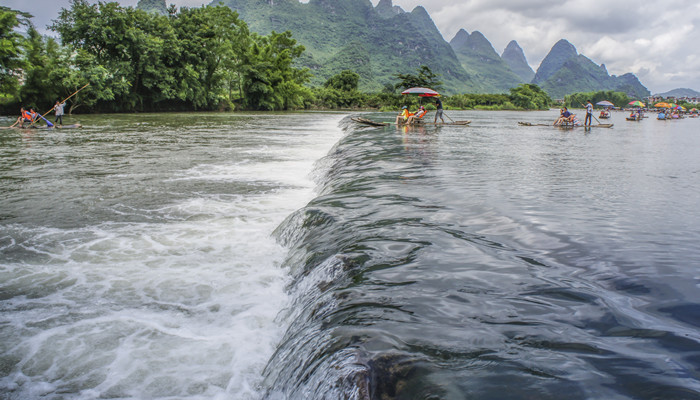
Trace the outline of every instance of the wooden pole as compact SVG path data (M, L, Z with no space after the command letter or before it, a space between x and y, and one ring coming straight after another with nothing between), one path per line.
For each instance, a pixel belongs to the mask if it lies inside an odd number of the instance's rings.
M59 103L64 103L69 99L82 90L90 84L88 83L69 96ZM51 109L42 115L41 114L41 118L45 117L47 114L54 110L55 106L51 108ZM31 128L39 119L40 118L36 118L29 126Z

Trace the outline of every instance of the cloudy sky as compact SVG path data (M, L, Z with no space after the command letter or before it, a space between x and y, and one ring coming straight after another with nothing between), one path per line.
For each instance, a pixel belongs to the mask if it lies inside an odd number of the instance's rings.
M408 11L419 5L426 9L448 42L461 28L470 33L478 30L486 36L500 55L510 40L515 39L521 46L534 71L551 48L560 39L567 39L583 54L599 64L605 64L611 74L619 75L629 72L635 73L653 94L681 87L689 87L700 92L700 1L694 0L653 1L564 0L393 0L394 4ZM44 28L56 17L60 7L68 7L70 0L2 0L3 5L32 13L35 17L33 21L38 28ZM178 6L200 6L209 0L165 0ZM122 5L134 6L138 0L119 0ZM370 0L376 5L379 0Z

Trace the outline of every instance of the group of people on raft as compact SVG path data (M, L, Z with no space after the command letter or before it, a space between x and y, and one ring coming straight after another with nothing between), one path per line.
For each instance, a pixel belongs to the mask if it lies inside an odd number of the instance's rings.
M563 107L560 111L560 115L558 119L553 123L554 126L567 125L572 125L577 126L581 124L576 115L568 111L567 107ZM586 116L584 122L584 126L592 126L593 110L593 106L591 100L588 100L586 106Z
M401 111L399 115L397 115L395 123L397 125L406 124L404 125L409 125L417 123L427 114L427 110L422 105L413 113L410 112L407 106L403 106ZM436 124L439 117L443 124L444 123L442 102L439 98L435 98L436 112L434 120Z
M49 128L55 125L47 120L41 115L35 111L31 106L28 111L23 107L21 107L20 114L15 125L19 124L19 128L25 128L25 123L29 123L29 127L33 126L40 118L45 120ZM59 127L63 125L63 118L64 112L65 102L62 103L58 100L52 109L55 113L55 119L54 123L59 123Z

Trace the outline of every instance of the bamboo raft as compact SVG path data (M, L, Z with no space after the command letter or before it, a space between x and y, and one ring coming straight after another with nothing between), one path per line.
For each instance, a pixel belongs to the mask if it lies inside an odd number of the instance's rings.
M557 125L545 124L525 122L518 122L518 126L544 126L562 128L567 129L580 128L584 127L585 128L589 128L593 127L598 128L610 128L615 124L602 124L586 126L582 125L577 125L567 124Z
M473 121L469 120L465 120L463 121L455 121L444 123L435 123L420 121L414 124L409 125L403 124L399 124L399 126L467 126ZM360 117L353 117L352 120L357 123L370 126L387 126L394 125L391 123L383 122L379 122Z
M35 125L31 127L26 127L22 128L18 126L4 127L0 127L0 129L6 129L4 130L12 129L21 130L38 129L42 130L53 129L75 129L82 128L82 124L70 124L72 125L52 126L49 127L45 126L37 126Z

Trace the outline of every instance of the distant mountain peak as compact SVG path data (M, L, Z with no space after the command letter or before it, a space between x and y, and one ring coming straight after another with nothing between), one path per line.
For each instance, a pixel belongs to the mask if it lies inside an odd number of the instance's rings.
M677 98L688 97L692 98L693 97L697 98L700 97L700 92L689 88L677 88L670 91L662 93L655 94L654 96L663 97L672 97Z
M511 40L502 53L501 57L509 66L513 72L521 78L525 82L531 82L535 75L535 73L528 63L523 50L515 40Z
M547 55L542 61L536 72L533 83L538 84L545 81L563 66L569 59L578 55L576 48L571 43L565 39L561 39L555 44Z
M137 4L136 8L149 12L153 12L161 14L167 14L166 0L139 0Z
M482 33L478 31L473 31L472 34L467 33L464 29L460 29L455 36L450 42L451 47L457 52L465 52L465 51L477 53L492 58L498 58L498 55L492 45Z
M380 0L375 9L379 16L383 18L390 18L396 15L401 14L406 12L399 6L394 6L392 0Z
M465 47L469 39L469 33L464 29L460 29L449 43L454 48L460 48Z
M508 64L500 57L486 37L480 31L473 31L470 35L465 29L460 29L449 43L465 69L476 76L476 80L480 84L484 91L497 92L505 92L509 89L525 81L512 71Z
M574 45L569 42L569 41L565 39L561 39L553 46L552 50L570 53L570 54L574 55L578 54L578 53Z

